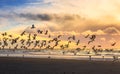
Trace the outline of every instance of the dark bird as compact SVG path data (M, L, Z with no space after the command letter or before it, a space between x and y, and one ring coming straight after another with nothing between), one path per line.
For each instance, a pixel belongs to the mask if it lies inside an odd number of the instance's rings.
M53 41L57 41L59 39L55 38L54 37Z
M96 55L97 51L94 45L92 48L92 49Z
M68 41L68 43L71 43L71 41Z
M48 30L46 30L45 35L49 34L48 33Z
M54 42L53 41L53 40L49 40L48 43Z
M98 47L101 47L101 45L98 45Z
M58 35L58 39L59 38L63 35Z
M21 34L21 36L25 35L26 30L25 32L24 30Z
M93 35L89 38L94 41L94 40L96 37L96 35Z
M4 36L5 36L3 32L1 35Z
M34 34L33 39L34 41L36 38L37 34Z
M76 44L77 46L80 42L80 41L79 39Z
M68 41L69 40L73 37L69 36L71 37L68 37Z
M22 45L24 45L25 40L23 39L20 40Z
M83 46L83 50L85 50L87 46Z
M69 44L65 44L65 47L68 48L69 46Z
M72 38L74 40L75 40L75 36L74 35L71 37L72 36L68 37L68 41L69 40Z
M31 34L29 34L28 39L31 39Z
M12 37L12 35L9 35L9 37Z
M7 32L4 33L6 37L7 33Z
M92 35L90 38L89 36L90 40L89 42L88 40L88 44L89 44L95 40L96 36L97 35Z
M75 35L73 35L72 39L75 40Z
M2 32L2 36L6 36L7 34L7 32L3 33Z
M13 48L16 49L17 49L18 45L18 44Z
M40 34L44 33L42 32L44 31L38 30L36 31Z
M31 28L32 29L34 29L35 28L34 23Z
M36 39L34 47L36 47L39 43L41 41L37 40Z
M3 40L4 46L8 46L7 40Z
M56 40L55 46L57 46L59 42L57 41Z
M45 48L48 49L50 48L50 45L49 45Z
M88 45L89 44L94 41L92 41L92 39L91 41L88 41Z
M111 46L115 46L116 44L116 43L115 41L112 45L111 43Z
M64 46L62 45L59 46L63 49L64 49Z
M75 50L79 52L80 50L81 52L81 48L76 48Z

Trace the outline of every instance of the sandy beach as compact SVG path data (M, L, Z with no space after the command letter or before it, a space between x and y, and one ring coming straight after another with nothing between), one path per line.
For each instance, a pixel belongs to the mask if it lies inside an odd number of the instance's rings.
M119 74L120 72L120 62L104 61L88 61L80 60L60 59L50 59L44 58L46 59L38 58L23 58L7 57L1 57L0 60L0 74Z

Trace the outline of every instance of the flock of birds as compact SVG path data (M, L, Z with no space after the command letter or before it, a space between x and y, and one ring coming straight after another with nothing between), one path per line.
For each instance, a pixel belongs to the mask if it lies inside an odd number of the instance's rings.
M77 39L75 35L69 36L67 38L67 44L59 43L63 40L60 38L64 35L59 35L55 37L53 37L49 34L49 30L45 30L45 31L39 29L39 30L36 31L36 33L28 33L25 31L24 31L19 35L21 36L14 37L6 32L5 32L1 34L2 36L2 38L0 40L0 49L7 49L5 48L12 49L16 49L14 50L19 49L34 49L38 48L39 49L44 49L42 48L46 49L50 49L52 50L56 48L54 47L59 47L60 49L64 49L68 48L69 49L70 44L74 41L76 46L78 46L80 43L80 39ZM88 45L95 41L96 37L96 35L91 35L89 34L87 35L83 38L87 38L89 39L88 44ZM43 34L49 38L49 40L42 40L36 38L40 35ZM98 51L101 52L103 51L103 49L96 49L96 47L94 46L91 48L96 54ZM36 28L34 24L30 27L31 30ZM81 48L78 47L74 50L79 51L81 50ZM111 44L111 46L115 46L116 44L116 42L115 42ZM83 47L82 50L85 50L87 46L84 45ZM27 36L27 39L24 39L21 37L26 36ZM112 48L111 50L109 49L104 50L106 51L112 51ZM98 45L98 47L103 47L100 45Z

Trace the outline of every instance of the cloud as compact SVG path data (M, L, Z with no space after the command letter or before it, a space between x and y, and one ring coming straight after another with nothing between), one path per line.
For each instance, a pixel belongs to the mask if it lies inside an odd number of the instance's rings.
M107 34L116 35L120 35L120 32L117 28L113 27L109 27L105 29L104 28L104 32Z
M37 20L46 21L50 21L52 19L50 15L46 14L38 14L36 15L28 13L26 14L20 13L22 14L18 14L19 17L24 18L31 20Z
M88 30L81 33L84 35L90 34L93 35L91 34L100 35L120 35L120 30L115 27L106 27L106 28L102 30L100 29L96 30L98 31L94 31Z
M51 24L54 24L49 26L51 30L56 31L72 31L81 32L89 29L92 30L98 30L96 29L100 28L100 24L99 26L95 26L96 24L97 21L97 24L100 23L98 21L94 20L96 21L90 19L88 19L76 14L53 14L47 13L41 14L43 13L36 14L26 13L28 14L21 13L16 15L18 18L23 18L29 21L33 20L36 21L45 21L49 24L53 23Z
M105 24L105 23L98 20L94 20L83 17L77 14L66 14L60 13L62 14L45 13L34 14L32 13L15 13L15 12L10 14L4 15L4 18L8 18L14 21L19 23L26 24L26 22L29 22L29 24L32 20L33 22L31 23L37 25L35 24L38 23L36 24L44 23L42 24L47 24L50 30L53 31L73 31L81 33L85 32L85 31L90 33L91 31L91 34L95 34L99 35L102 34L102 35L106 33L106 34L110 34L114 32L112 31L119 33L120 27L120 25L116 24ZM107 33L109 32L111 31L111 33ZM95 33L92 33L93 32Z
M33 5L31 1L30 5L29 3L23 6L15 7L11 8L12 10L7 9L3 11L2 9L0 15L0 16L5 18L8 20L12 20L13 23L8 23L11 21L7 21L9 22L7 23L11 25L14 24L18 25L18 23L21 23L26 25L26 22L30 22L30 25L34 23L34 24L39 23L43 23L43 22L48 24L49 28L53 31L71 31L80 32L80 33L84 32L88 30L90 30L93 32L99 30L103 30L108 27L117 27L119 31L120 30L119 19L118 8L119 1L105 0L83 0L76 0L78 1L70 0L66 0L61 2L61 0L46 0L40 1L42 0L37 0L37 2L33 2ZM117 4L117 5L114 4L118 3ZM38 4L41 3L40 5ZM109 13L110 12L112 13Z
M92 34L99 35L105 35L105 33L101 30L94 31L88 30L80 34L85 35L89 35L87 34L94 35Z

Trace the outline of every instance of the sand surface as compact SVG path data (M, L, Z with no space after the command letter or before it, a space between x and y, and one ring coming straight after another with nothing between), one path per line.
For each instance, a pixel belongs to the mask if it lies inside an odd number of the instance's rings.
M80 60L60 59L49 59L45 58L47 59L37 58L23 58L7 57L1 57L0 60L0 74L120 74L120 62L104 61L88 61L86 60L87 61Z

